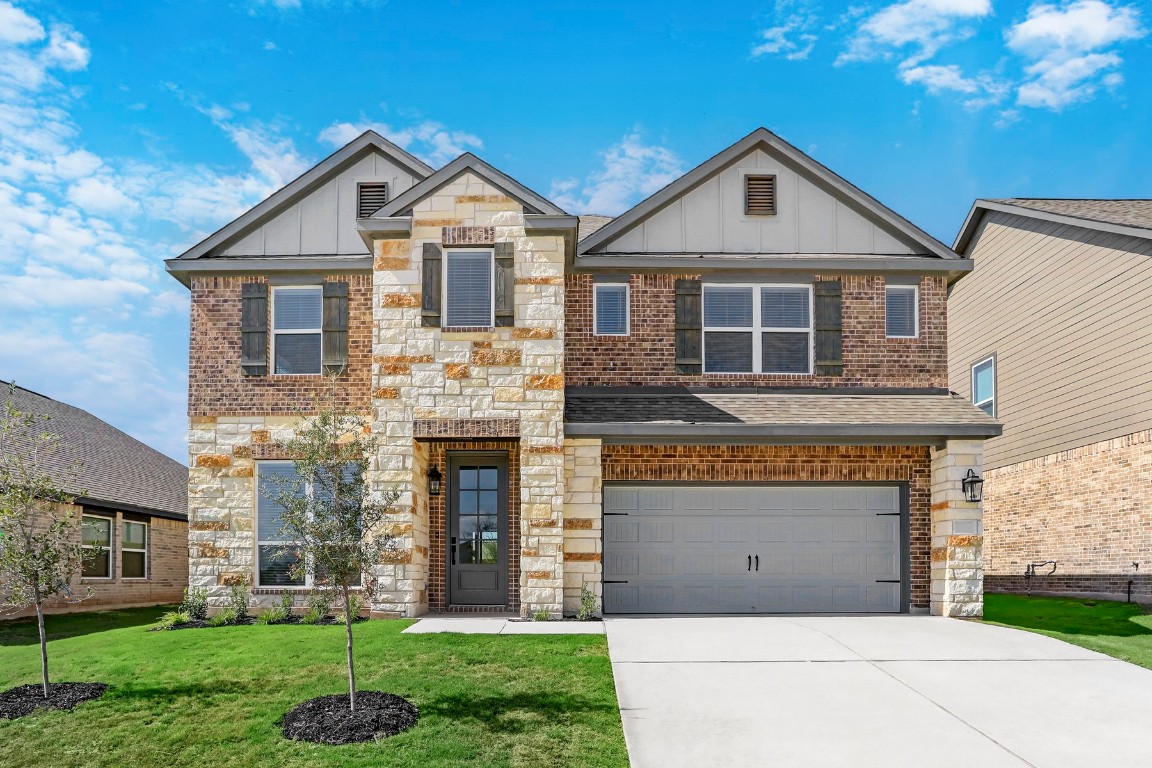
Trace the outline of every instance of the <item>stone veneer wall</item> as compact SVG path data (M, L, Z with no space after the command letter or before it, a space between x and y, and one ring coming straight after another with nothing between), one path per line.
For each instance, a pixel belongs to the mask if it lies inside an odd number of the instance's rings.
M520 595L523 614L543 609L558 617L562 609L563 402L564 244L561 235L526 235L522 206L469 172L414 206L411 238L377 241L374 256L373 430L382 441L370 479L377 488L397 488L401 493L396 524L415 526L402 543L401 562L382 566L381 574L395 583L396 589L383 591L374 610L410 616L429 610L426 580L428 569L427 479L421 471L416 429L422 425L428 434L461 439L519 439L521 527L508 535L520 541L523 582ZM450 330L421 327L421 256L425 242L483 247L487 242L515 242L515 325L485 330Z
M602 567L601 558L602 536L602 486L601 443L599 439L570 439L564 441L564 471L565 475L563 560L564 576L564 613L571 615L579 611L582 588L587 585L596 595L598 608L602 610Z
M713 385L720 386L761 385L839 387L946 387L948 378L946 313L947 285L944 277L920 278L919 337L912 339L885 337L885 277L872 275L827 276L843 282L843 376L753 375L714 374L682 375L675 371L675 280L683 278L701 278L697 275L657 274L632 275L630 279L631 331L628 336L593 336L593 276L586 274L567 275L566 373L569 386Z
M985 475L985 582L988 592L1017 592L1078 593L1126 598L1129 579L1133 581L1133 597L1146 601L1152 598L1152 431L1143 431L988 471ZM1024 579L1026 565L1049 560L1058 561L1054 575ZM1138 572L1132 564L1141 563Z
M930 521L935 497L932 488L932 467L928 448L919 446L764 446L746 445L603 445L602 450L602 481L786 482L901 482L909 485L911 601L912 609L928 609L930 594ZM601 556L597 539L597 562Z
M978 440L949 440L944 447L932 449L931 566L931 612L935 615L970 618L983 616L983 539L981 502L966 502L961 483L969 469L980 475L983 462L983 442Z

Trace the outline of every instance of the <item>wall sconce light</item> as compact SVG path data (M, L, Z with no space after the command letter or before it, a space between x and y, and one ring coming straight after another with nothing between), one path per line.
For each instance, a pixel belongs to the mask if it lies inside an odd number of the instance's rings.
M428 483L428 488L430 496L437 496L441 494L443 483L443 476L437 467L434 466L427 471Z
M971 502L978 502L982 501L982 491L983 479L979 476L970 468L962 481L962 488L966 501Z

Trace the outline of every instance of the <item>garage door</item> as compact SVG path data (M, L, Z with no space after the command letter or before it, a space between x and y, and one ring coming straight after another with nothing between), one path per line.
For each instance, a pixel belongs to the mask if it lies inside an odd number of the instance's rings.
M701 613L896 612L901 611L901 525L899 488L894 486L663 486L644 484L604 486L604 611L611 613Z

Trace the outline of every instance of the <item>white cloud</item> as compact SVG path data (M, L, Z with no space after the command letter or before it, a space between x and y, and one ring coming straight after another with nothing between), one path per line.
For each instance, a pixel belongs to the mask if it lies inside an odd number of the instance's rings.
M136 214L140 209L140 204L131 198L106 179L88 177L80 179L69 188L67 194L69 200L82 209L101 215L124 216Z
M554 180L551 186L551 197L558 206L574 213L619 214L683 175L684 169L682 160L668 148L646 143L638 131L630 134L602 153L603 168L588 175L583 184L575 179Z
M1009 89L1008 85L987 75L968 77L957 65L924 65L899 67L898 73L902 82L909 85L921 85L932 95L957 94L965 96L964 106L970 109L976 109L1002 102Z
M411 126L396 127L386 123L369 121L363 118L357 122L339 122L331 124L320 132L318 139L335 147L343 146L367 130L373 130L432 166L439 167L465 152L482 150L484 144L478 136L466 132L450 130L438 122L430 120L419 120Z
M788 60L806 60L817 43L818 37L814 32L819 22L819 17L813 5L805 0L777 0L775 11L776 25L762 30L760 34L761 42L752 48L751 55L755 58L765 56L782 56Z
M0 43L14 44L19 45L41 40L45 34L43 26L37 20L8 2L0 2Z
M1122 59L1112 48L1118 44L1142 38L1147 34L1136 7L1110 4L1101 0L1076 0L1060 4L1036 3L1029 9L1026 19L1010 28L1005 36L1008 47L1026 61L1025 71L1026 79L1016 92L1019 106L1060 110L1071 104L1091 99L1101 87L1116 88L1122 81L1122 75L1115 71L1122 65Z
M850 40L847 49L837 58L837 63L842 63L900 56L906 66L915 66L930 59L945 46L972 36L978 21L992 14L991 0L903 0L866 17Z

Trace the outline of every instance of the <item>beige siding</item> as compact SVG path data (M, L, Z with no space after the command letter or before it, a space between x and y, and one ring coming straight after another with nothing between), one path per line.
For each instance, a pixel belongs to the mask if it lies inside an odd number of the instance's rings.
M997 418L1004 423L1004 435L986 443L986 467L994 468L1152 428L1152 273L1152 241L988 211L968 250L976 270L957 284L949 301L949 337L950 386L960 394L971 397L970 365L994 353L997 359Z

